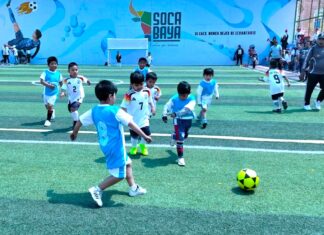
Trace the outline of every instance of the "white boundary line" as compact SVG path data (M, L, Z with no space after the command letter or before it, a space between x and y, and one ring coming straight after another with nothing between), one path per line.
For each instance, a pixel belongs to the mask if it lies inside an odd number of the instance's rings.
M269 138L253 137L231 136L225 136L203 135L190 135L190 138L207 139L228 140L240 141L261 142L287 143L309 144L317 144L321 145L324 144L324 140L311 140L289 139L283 139ZM28 129L6 128L0 128L0 131L17 132L22 132L45 133L52 132L55 130L49 129ZM170 137L170 134L164 133L152 133L153 138L154 137ZM94 131L79 131L80 134L96 134L96 132ZM126 132L125 135L129 137L129 133ZM71 133L71 131L69 131L65 133Z
M235 147L213 146L204 146L190 145L186 145L185 148L190 149L218 150L231 151L237 151L254 152L277 153L302 154L305 155L305 154L310 155L324 155L324 151L311 151L289 150L272 149L254 148L249 148ZM0 143L17 144L44 144L49 145L47 144L56 145L75 145L94 146L98 146L98 143L94 142L79 142L57 141L48 141L26 140L6 140L0 139ZM152 148L172 148L168 145L160 144L150 144L149 146ZM128 148L131 144L125 144Z

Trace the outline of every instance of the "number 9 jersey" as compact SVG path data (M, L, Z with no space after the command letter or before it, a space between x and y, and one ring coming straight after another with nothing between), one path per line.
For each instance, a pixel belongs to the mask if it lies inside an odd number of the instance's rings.
M279 70L275 69L271 69L265 74L268 76L264 77L264 81L269 83L270 87L270 94L272 95L280 93L284 93L284 79L282 74Z

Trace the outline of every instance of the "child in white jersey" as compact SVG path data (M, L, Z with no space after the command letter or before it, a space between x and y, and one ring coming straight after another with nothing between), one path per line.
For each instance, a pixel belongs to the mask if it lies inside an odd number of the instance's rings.
M149 72L146 77L146 88L150 90L152 98L153 104L153 105L156 111L156 106L158 101L160 98L162 94L161 89L156 85L155 85L158 78L155 72Z
M122 102L121 107L124 110L132 116L133 116L134 121L148 137L151 135L149 124L149 118L151 112L155 116L155 106L154 108L150 90L144 87L144 76L139 72L133 72L130 76L131 89L125 94ZM139 135L133 131L135 130L130 129L131 141L132 146L130 150L130 155L137 155L137 147L139 139ZM148 155L148 151L145 139L141 138L139 145L141 153L144 157Z
M97 131L99 144L101 149L105 156L106 162L106 166L110 174L110 175L97 186L89 188L89 191L93 199L99 207L103 207L102 196L103 190L121 181L126 178L129 188L129 196L132 197L145 194L146 190L135 183L134 177L132 171L131 159L128 156L125 150L125 143L123 125L126 125L148 142L152 141L150 137L144 134L138 126L133 121L131 116L118 107L114 105L116 100L117 87L112 82L105 80L98 82L95 88L95 93L100 103L82 115L74 128L73 132L70 136L71 140L75 140L79 131L81 126L95 125Z
M87 83L89 85L91 84L89 80L85 77L78 74L78 72L79 72L77 63L73 62L71 62L68 66L69 78L64 79L64 80L62 88L61 97L65 96L66 94L68 97L68 109L71 114L71 116L73 120L73 129L79 118L78 109L79 109L82 103L85 96L84 92L83 83Z
M267 70L266 77L260 79L258 80L269 82L270 88L270 94L272 98L274 107L273 112L281 113L282 109L282 106L285 111L288 107L288 103L284 99L284 80L286 80L288 88L289 86L290 88L290 83L287 77L281 74L281 72L278 68L278 62L275 60L271 60L270 63L270 68L268 72Z

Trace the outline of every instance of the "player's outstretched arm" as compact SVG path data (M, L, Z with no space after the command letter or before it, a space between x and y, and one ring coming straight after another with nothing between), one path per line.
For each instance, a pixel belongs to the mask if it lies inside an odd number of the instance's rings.
M287 83L287 86L290 87L291 85L289 79L285 76L283 76L283 77Z
M147 143L153 142L152 141L151 137L146 135L133 121L130 121L128 125L129 129L130 128L139 135L144 138Z
M82 125L83 124L79 121L78 121L75 126L71 134L70 135L70 139L73 141L77 139L77 136L80 129Z

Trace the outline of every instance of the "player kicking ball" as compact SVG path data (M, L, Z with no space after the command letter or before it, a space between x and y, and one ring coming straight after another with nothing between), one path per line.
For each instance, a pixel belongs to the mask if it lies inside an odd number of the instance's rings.
M73 120L73 129L78 119L79 121L79 115L78 110L80 107L82 103L85 96L83 85L83 83L87 83L89 85L91 84L89 80L85 77L78 74L79 73L78 64L74 62L71 62L68 66L68 71L70 76L64 80L62 88L61 97L68 96L68 109L70 113Z
M272 99L274 107L273 112L280 113L282 112L282 107L285 111L288 107L288 103L284 99L284 90L285 92L284 85L284 79L287 83L287 86L290 87L290 83L287 77L281 74L280 70L278 69L278 65L277 61L271 59L270 64L270 68L265 77L263 78L259 78L260 81L264 81L269 83L270 87L270 92Z
M116 100L117 87L110 81L104 80L98 83L95 88L95 94L100 103L79 117L81 119L76 123L75 127L70 137L72 141L76 140L79 131L82 125L86 126L95 125L97 132L99 145L105 156L106 163L110 176L108 177L97 186L89 188L89 191L93 199L99 207L103 207L102 194L105 189L121 181L126 178L129 188L129 196L133 197L145 194L148 191L135 183L134 177L132 171L131 159L128 156L126 152L123 125L127 126L149 143L152 141L151 137L147 136L133 121L131 116L119 107L114 105Z

